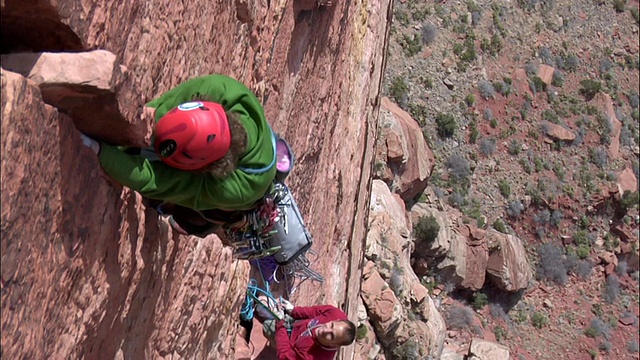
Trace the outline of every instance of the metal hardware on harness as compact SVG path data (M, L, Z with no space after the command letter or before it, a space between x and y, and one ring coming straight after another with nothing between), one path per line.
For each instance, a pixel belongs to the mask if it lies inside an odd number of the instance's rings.
M263 200L261 205L245 214L245 222L241 227L225 226L224 230L234 249L234 258L248 260L271 256L278 252L282 246L270 246L269 241L277 231L274 228L274 224L279 221L286 221L286 216L281 216L281 212L277 204L282 188L279 184L275 184L273 190Z

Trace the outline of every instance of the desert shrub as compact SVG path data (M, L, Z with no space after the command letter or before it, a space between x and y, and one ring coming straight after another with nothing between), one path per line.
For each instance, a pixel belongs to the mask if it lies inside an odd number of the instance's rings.
M614 9L616 12L621 13L625 11L626 5L627 0L613 0L613 5Z
M390 95L396 102L400 106L404 108L406 106L408 99L408 88L402 76L396 76L393 80L391 84L390 91Z
M622 213L626 213L629 209L639 204L640 200L640 192L637 191L633 192L629 191L631 190L625 190L620 200L619 204L620 210Z
M546 83L539 77L534 75L531 79L530 84L530 88L533 93L536 94L536 93L546 91L547 87Z
M508 231L505 223L500 219L496 219L492 225L492 226L495 230L505 234L508 234Z
M603 351L608 354L610 351L612 347L612 346L611 342L607 341L604 341L600 342L599 346L598 346L601 351Z
M468 94L465 98L465 104L469 107L473 106L475 102L475 96L472 94Z
M446 163L447 168L449 169L449 173L453 178L458 179L464 179L470 175L470 169L469 164L465 158L459 154L453 154L447 158Z
M490 313L493 318L497 320L498 319L508 319L508 316L504 309L501 305L493 303L492 302L489 306Z
M485 108L483 112L483 116L485 120L490 121L493 119L493 113L491 109L489 108Z
M436 27L433 24L429 23L425 23L423 27L422 28L422 38L423 44L427 45L431 45L435 40L437 36L438 32Z
M519 217L524 210L524 206L520 200L514 200L508 204L506 212L509 217L515 218Z
M578 57L574 55L571 55L564 59L564 67L563 69L570 71L574 71L579 67L580 63L580 61Z
M488 304L488 298L486 294L481 292L475 292L473 295L473 300L472 305L474 309L479 310L481 309Z
M639 345L637 340L631 339L627 344L627 348L630 353L635 354L639 351Z
M520 143L515 139L513 139L509 144L507 150L510 155L515 155L513 156L520 154L522 147Z
M539 246L538 249L539 260L536 271L538 279L543 280L551 281L563 286L567 279L568 268L566 258L563 250L560 246L550 243L546 243Z
M478 25L480 22L482 18L482 16L480 12L478 11L475 11L471 12L472 21L472 25Z
M591 250L589 246L583 245L581 246L579 246L576 250L576 254L578 258L582 259L586 259L589 255Z
M538 51L538 55L543 62L548 65L553 65L553 57L551 52L548 48L543 46Z
M608 58L604 58L602 59L601 60L599 66L600 73L603 74L609 71L613 66L611 62Z
M508 182L506 180L502 179L498 182L498 187L501 194L504 198L508 198L510 195L510 186Z
M553 123L558 124L560 123L559 118L556 112L552 109L545 109L542 113L542 115L543 119ZM547 126L543 126L543 130L548 133L548 123Z
M628 126L623 126L621 127L620 138L620 143L624 146L633 146L634 144L634 134L632 130L630 130Z
M507 337L507 330L500 326L496 326L494 329L494 334L496 338L497 341L500 342Z
M592 163L597 166L601 169L605 168L608 164L609 160L608 155L608 151L601 147L599 147L595 149L591 149L590 154L590 158Z
M492 84L486 81L479 81L478 86L479 94L486 100L491 99L495 97L495 90Z
M639 7L631 7L629 10L636 23L636 24L640 24L640 9L637 8Z
M585 329L584 334L589 337L596 338L601 336L608 340L610 337L610 332L611 328L608 324L599 318L594 318L591 322L589 328Z
M494 138L482 138L479 142L478 146L479 146L480 153L484 155L485 156L489 156L493 154L495 152L496 148L496 139Z
M600 82L595 80L587 79L580 81L580 85L581 87L579 90L580 94L582 94L587 100L591 100L596 94L602 90L602 86Z
M534 214L533 219L536 222L542 225L546 225L549 222L551 215L550 211L548 209L544 209L538 212L539 213Z
M420 242L426 244L431 244L437 238L440 228L440 227L435 217L431 215L427 216L421 216L413 227L413 231L415 239Z
M603 299L608 303L614 303L618 297L620 293L620 284L617 276L613 275L609 275L606 280L605 285L603 292Z
M552 81L552 85L557 87L561 87L564 85L564 81L565 77L561 70L556 69L553 74Z
M455 191L449 196L448 201L450 205L457 208L461 208L466 202L465 197L459 192Z
M440 136L446 138L453 136L457 128L457 124L455 118L450 114L437 113L436 118L437 131Z
M551 213L551 216L549 222L552 226L557 227L560 223L564 216L561 210L557 209Z
M479 135L479 130L478 132L476 121L474 120L470 122L469 127L470 134L469 137L469 141L471 144L475 144ZM475 156L475 154L471 154L474 156Z
M403 279L404 271L395 264L391 270L389 281L389 286L396 296L400 297L402 293L404 288L404 284Z
M532 316L531 318L531 322L534 327L538 329L540 329L547 325L549 323L549 319L547 315L544 314L539 312L535 312Z
M362 340L366 338L368 333L368 329L366 325L362 324L361 324L357 327L356 332L356 339L358 340Z
M563 57L559 55L554 58L555 66L555 68L560 69L565 69L565 61Z
M626 261L622 260L623 261L619 261L618 265L616 267L616 272L619 276L623 276L627 274L628 270L628 265Z
M446 317L446 323L448 324L448 328L455 329L465 329L472 325L475 317L474 313L472 309L468 307L457 306L453 306L448 310Z
M587 236L587 232L584 230L579 230L574 233L573 238L574 243L579 246L584 245L590 245Z
M576 275L582 279L588 279L590 276L594 265L591 261L587 260L582 260L578 261L573 271Z
M394 359L404 360L408 360L417 359L421 357L420 350L418 343L413 339L409 339L401 345L396 347L392 350L393 358Z
M640 103L638 93L634 91L633 91L628 94L628 100L629 104L632 108L636 109L638 108Z
M501 94L501 95L506 96L511 92L511 86L505 82L501 80L497 81L496 81L492 84L495 90L496 91Z
M414 34L411 36L404 34L400 43L404 51L405 56L411 57L415 55L421 51L422 47L421 34Z
M538 64L537 64L533 62L528 62L525 67L526 74L530 76L533 76L537 74L538 72Z

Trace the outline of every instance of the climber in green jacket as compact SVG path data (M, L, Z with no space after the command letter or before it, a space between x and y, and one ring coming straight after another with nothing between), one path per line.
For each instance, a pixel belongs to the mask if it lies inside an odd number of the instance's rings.
M119 183L140 193L156 205L160 204L159 211L173 215L170 219L171 224L178 232L204 236L213 231L212 223L236 221L239 212L251 209L270 190L276 174L275 157L275 137L265 117L263 108L254 94L245 86L232 78L222 75L209 75L192 79L177 86L146 105L155 109L155 125L152 139L153 149L122 148L96 141L83 135L83 143L94 150L104 171Z

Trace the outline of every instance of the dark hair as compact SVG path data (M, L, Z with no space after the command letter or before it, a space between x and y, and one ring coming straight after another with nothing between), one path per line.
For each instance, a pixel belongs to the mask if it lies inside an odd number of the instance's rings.
M239 160L245 154L247 143L247 133L237 114L229 112L226 112L228 122L231 135L230 147L226 154L220 159L198 170L198 172L203 172L212 174L214 177L222 179L230 175L236 168Z
M227 118L231 136L230 147L226 154L220 159L196 171L202 173L209 173L216 178L223 179L230 175L236 168L239 160L245 153L248 141L248 136L246 130L242 124L238 114L229 111L225 111ZM193 96L192 101L211 101L215 102L210 96L204 95L198 93Z
M354 323L348 320L342 320L347 326L344 332L345 336L345 338L341 345L341 346L345 346L350 345L354 342L356 333L356 327Z

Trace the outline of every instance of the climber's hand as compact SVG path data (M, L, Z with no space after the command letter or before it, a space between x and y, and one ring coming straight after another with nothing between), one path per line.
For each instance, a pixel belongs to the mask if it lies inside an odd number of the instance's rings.
M99 153L100 149L100 144L95 140L89 137L84 134L80 133L80 136L82 140L84 146L85 146L91 149L96 155Z
M278 319L279 320L285 319L284 318L285 314L283 310L282 309L278 309L278 310L274 312Z
M294 309L294 305L286 299L282 298L280 301L282 307L285 311L285 312L289 313Z

